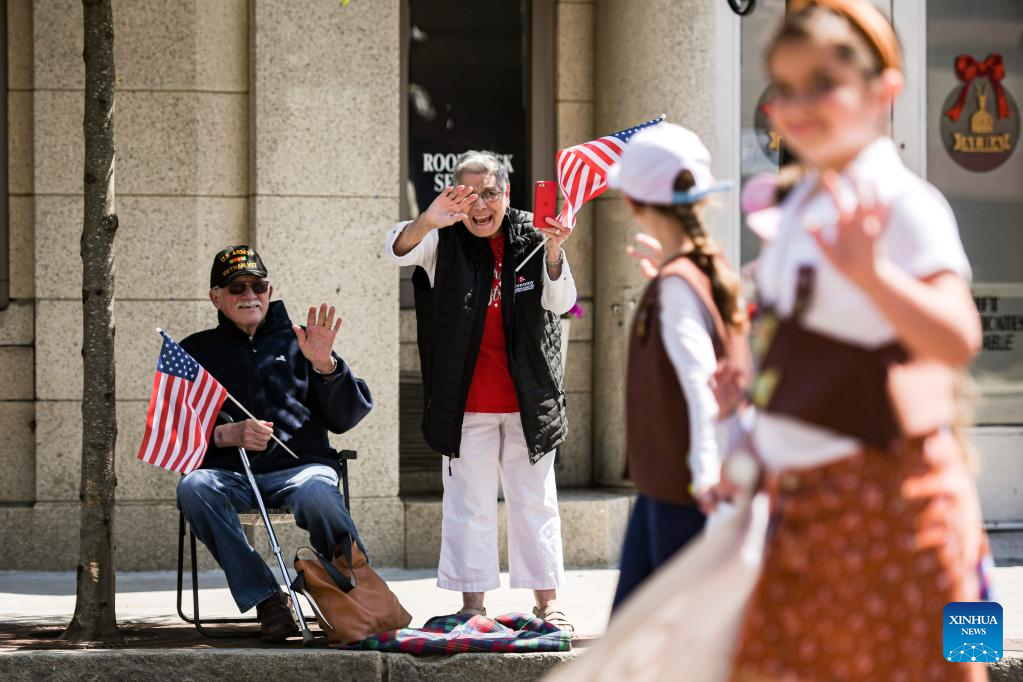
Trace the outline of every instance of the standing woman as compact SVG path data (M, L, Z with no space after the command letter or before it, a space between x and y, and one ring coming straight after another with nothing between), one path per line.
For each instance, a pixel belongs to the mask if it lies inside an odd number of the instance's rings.
M701 215L708 194L728 187L715 183L710 171L710 154L697 135L681 126L663 123L634 136L609 176L609 184L623 192L633 215L648 239L636 238L641 243L660 242L656 274L648 261L644 264L651 279L637 309L630 338L626 394L627 474L639 491L627 530L621 561L620 577L613 604L615 609L627 595L703 528L706 518L704 511L719 484L721 467L716 430L719 409L710 385L719 358L730 357L735 365L743 364L746 318L739 301L739 280L719 256L719 248L707 234Z
M775 92L771 123L803 165L806 174L782 203L777 236L763 249L756 275L762 309L772 310L760 324L755 350L763 353L752 396L759 412L752 439L773 483L773 529L765 549L764 569L748 610L734 672L735 680L986 680L984 664L949 663L942 658L942 610L948 602L982 599L981 560L984 544L976 489L953 431L955 416L954 378L978 350L982 334L968 285L971 274L952 212L940 192L905 168L885 129L894 99L903 86L899 46L889 22L868 2L860 0L816 0L794 7L767 52Z

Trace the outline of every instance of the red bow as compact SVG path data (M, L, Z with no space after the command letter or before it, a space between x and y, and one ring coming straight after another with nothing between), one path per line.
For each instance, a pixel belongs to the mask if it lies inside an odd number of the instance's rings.
M1010 116L1009 106L1001 82L1005 75L1005 69L1002 56L998 54L990 54L984 61L979 63L972 57L968 55L961 55L956 58L955 65L956 75L964 84L955 104L944 113L954 122L957 122L962 113L972 81L978 77L986 77L990 83L996 96L998 118L1003 119Z

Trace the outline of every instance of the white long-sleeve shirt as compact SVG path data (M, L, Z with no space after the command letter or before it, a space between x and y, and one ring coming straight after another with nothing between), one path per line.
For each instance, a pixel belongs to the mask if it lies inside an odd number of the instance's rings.
M717 363L712 338L714 325L709 313L696 293L686 281L678 277L664 277L659 284L659 318L662 343L671 361L686 400L689 423L690 445L688 460L694 492L702 492L720 481L721 450L730 439L731 422L717 422L718 405L710 385Z
M402 266L420 266L427 272L431 288L434 282L437 260L437 253L439 242L438 230L431 230L418 245L401 257L394 252L394 244L400 234L412 221L403 221L395 225L387 234L385 241L385 255L393 262ZM545 266L543 269L543 282L541 296L541 307L558 315L568 312L577 300L577 290L566 255L563 262L559 279L551 279ZM542 250L532 258L546 258L545 251ZM515 267L519 264L508 261L506 267Z

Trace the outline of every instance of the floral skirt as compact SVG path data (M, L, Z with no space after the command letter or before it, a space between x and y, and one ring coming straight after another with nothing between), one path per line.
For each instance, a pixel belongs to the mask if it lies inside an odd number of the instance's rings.
M946 432L902 443L885 452L867 449L854 456L813 469L784 472L771 478L772 517L762 573L747 610L732 678L737 681L869 680L938 682L987 679L986 667L980 663L949 663L943 657L943 609L949 601L977 601L986 590L982 569L987 548L974 481L967 469L958 442Z

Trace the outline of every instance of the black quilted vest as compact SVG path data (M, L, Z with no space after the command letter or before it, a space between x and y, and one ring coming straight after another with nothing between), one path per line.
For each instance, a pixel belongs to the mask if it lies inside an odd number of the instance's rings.
M417 322L417 333L424 392L423 436L429 446L443 455L458 457L464 410L481 342L492 280L493 254L485 239L475 237L461 223L439 230L437 265L432 290L426 272L417 267L413 277ZM559 317L541 306L545 252L541 250L517 273L514 268L542 241L542 235L532 227L532 214L510 208L502 225L506 253L502 274L502 308L510 371L516 390L524 433L532 464L564 442L567 434Z

